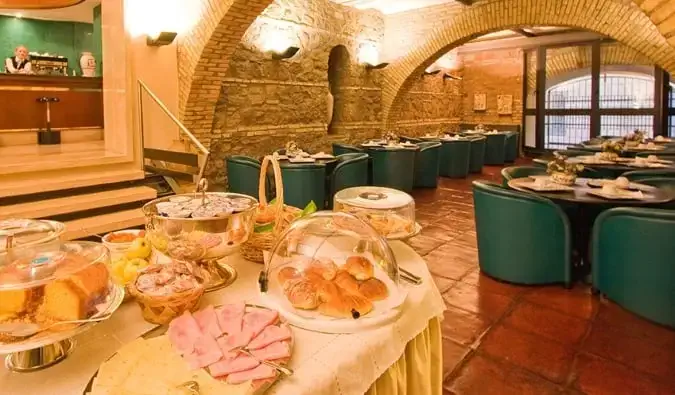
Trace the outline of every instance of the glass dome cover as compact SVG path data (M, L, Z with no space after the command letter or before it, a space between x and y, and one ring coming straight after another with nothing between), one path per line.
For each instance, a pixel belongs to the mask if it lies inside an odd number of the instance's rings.
M35 246L43 244L49 244L48 248L56 248L59 243L59 238L65 231L65 225L59 222L44 220L22 219L8 219L6 220L0 220L0 260L8 249L15 249Z
M372 186L364 186L344 189L335 194L334 201L334 211L351 213L370 224L379 234L389 239L399 239L409 237L415 233L417 228L415 221L415 206L414 199L409 194L395 189Z
M298 326L330 332L351 332L395 315L396 309L405 299L405 293L399 285L399 269L394 254L386 241L370 225L351 214L331 212L319 212L296 221L282 234L266 260L264 269L260 277L260 289L266 299L289 321Z

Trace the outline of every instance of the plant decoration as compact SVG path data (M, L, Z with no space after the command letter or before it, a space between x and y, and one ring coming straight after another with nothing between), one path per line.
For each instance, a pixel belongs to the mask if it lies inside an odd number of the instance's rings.
M478 131L482 131L486 130L485 126L483 124L479 124L477 125L475 130Z
M621 153L623 150L623 145L620 141L612 140L608 140L604 142L603 141L601 148L603 153L612 153L617 155Z
M646 132L635 129L633 132L625 136L624 136L623 140L627 142L633 142L638 144L643 142L645 140L646 136Z
M584 170L584 166L580 164L576 164L567 162L568 157L560 154L559 153L555 153L554 159L548 162L547 167L547 173L550 174L558 173L562 173L570 175L576 175L580 173Z
M392 131L388 131L384 133L383 140L388 144L393 144L398 143L400 139L399 138L397 134Z
M286 155L289 156L296 156L298 153L299 155L301 151L300 149L295 141L288 141L285 146Z

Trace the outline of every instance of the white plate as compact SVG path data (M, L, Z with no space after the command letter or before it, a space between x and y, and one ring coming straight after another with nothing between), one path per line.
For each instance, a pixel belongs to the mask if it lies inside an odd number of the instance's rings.
M313 158L302 158L294 157L296 158L291 158L290 157L289 162L294 163L313 163L317 161Z
M311 156L311 158L318 159L334 159L335 157L333 155L324 153L323 154L319 153Z
M574 187L553 183L555 182L551 182L544 185L537 185L536 182L524 182L519 184L519 186L539 192L567 192L574 191Z
M586 182L588 186L600 188L607 184L615 184L615 180L603 179L590 179ZM627 189L630 190L647 191L653 188L647 185L642 184L638 183L630 183ZM619 188L617 185L617 188L621 189L623 188Z
M599 197L610 200L644 200L645 198L643 194L639 191L635 192L624 191L626 192L615 194L610 194L606 193L601 190L590 190L586 192L590 195L593 195Z
M667 165L662 163L655 163L651 162L641 163L632 162L630 163L626 163L626 165L630 167L643 168L666 168L671 167Z

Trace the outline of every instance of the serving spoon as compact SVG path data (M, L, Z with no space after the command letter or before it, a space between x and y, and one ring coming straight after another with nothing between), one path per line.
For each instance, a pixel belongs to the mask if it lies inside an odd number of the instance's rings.
M231 351L245 354L255 359L259 362L272 368L278 371L286 376L290 376L294 373L292 369L288 368L276 363L259 358L252 354L249 350L244 347L238 347Z
M0 324L0 334L18 338L23 338L30 337L53 328L60 325L71 324L77 324L103 321L109 319L112 314L107 314L99 317L81 320L77 320L61 321L50 324L46 326L42 326L34 323L21 323L23 322L6 323Z

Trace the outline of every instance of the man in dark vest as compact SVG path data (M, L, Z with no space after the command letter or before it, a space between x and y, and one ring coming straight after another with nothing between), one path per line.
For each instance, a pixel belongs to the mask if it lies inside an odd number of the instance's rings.
M16 74L32 74L32 69L30 60L28 58L28 49L24 46L19 46L15 49L15 53L14 57L7 58L5 62L5 68L7 73Z

